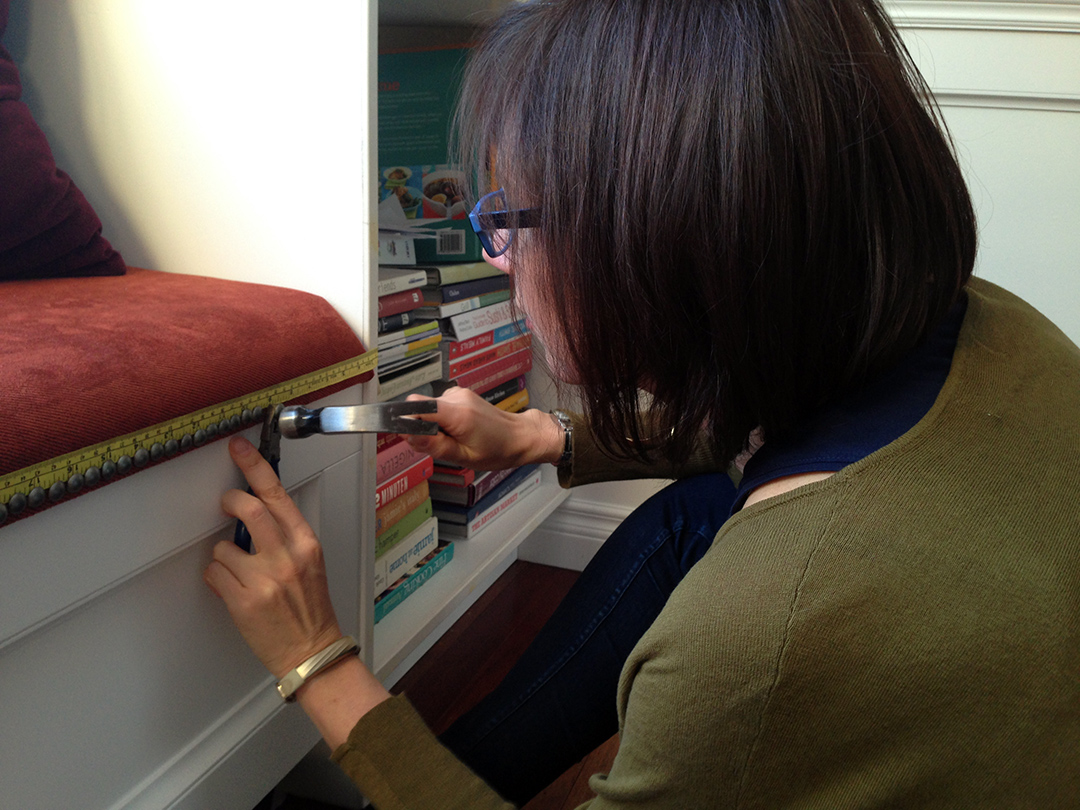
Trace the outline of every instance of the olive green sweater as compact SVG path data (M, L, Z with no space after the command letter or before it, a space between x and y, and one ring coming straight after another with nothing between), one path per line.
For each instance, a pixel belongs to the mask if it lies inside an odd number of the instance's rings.
M1029 306L987 282L974 281L949 377L930 412L900 439L827 479L747 507L724 525L710 551L689 573L624 664L617 697L622 742L610 774L593 776L594 808L1020 808L1080 808L1080 350ZM379 809L507 807L439 745L403 698L394 698L365 716L333 756ZM599 466L574 468L574 481L603 478ZM602 457L581 446L574 465Z

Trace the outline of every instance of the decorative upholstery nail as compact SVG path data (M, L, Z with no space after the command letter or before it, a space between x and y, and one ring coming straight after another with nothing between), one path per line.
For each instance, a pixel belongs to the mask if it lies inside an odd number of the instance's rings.
M180 444L175 438L171 438L164 443L164 451L166 456L169 457L175 456L180 450Z
M16 515L22 512L27 507L27 496L23 493L19 492L12 495L7 504L7 509L11 515Z
M107 481L114 477L117 472L117 463L110 459L106 459L101 466L101 474L102 480Z
M118 459L116 464L117 472L124 475L130 472L133 467L133 460L130 456L125 454Z
M165 455L165 449L163 444L159 442L155 442L151 447L149 452L151 461L160 461Z
M141 447L136 450L133 459L134 466L140 468L144 467L150 462L150 452L145 447Z
M85 483L87 487L95 487L101 480L101 469L97 467L89 467L84 474Z
M68 494L75 494L82 490L86 480L84 475L80 473L74 473L68 480L66 484L66 489Z
M48 496L49 500L55 503L61 500L67 493L66 483L59 481L51 485L48 492Z
M202 447L208 440L208 436L205 429L199 428L194 435L194 443L196 447Z
M29 494L28 499L28 504L30 508L34 509L38 508L44 504L47 497L46 491L40 486L32 489Z

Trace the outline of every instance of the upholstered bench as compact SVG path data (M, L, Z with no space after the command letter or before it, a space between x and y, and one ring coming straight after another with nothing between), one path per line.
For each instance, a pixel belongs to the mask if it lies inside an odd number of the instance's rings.
M306 403L372 377L362 344L342 318L320 297L290 289L131 268L126 275L8 282L0 289L0 322L3 326L5 356L0 364L0 404L6 426L0 446L0 526L236 431L261 418L263 408L283 389L289 401ZM297 397L285 383L302 380Z
M232 538L235 523L219 507L223 492L244 483L220 438L238 431L258 441L257 409L299 391L286 401L320 405L360 403L374 362L346 322L317 295L263 285L133 269L122 276L0 282L0 311L4 356L0 364L0 482L6 521L0 528L0 780L4 807L161 808L251 807L313 746L318 736L300 712L287 710L273 688L273 680L248 649L201 576L216 542ZM358 599L364 527L374 523L364 470L374 469L374 443L353 434L288 442L282 446L282 481L322 538L331 590L343 627L357 634L362 607Z

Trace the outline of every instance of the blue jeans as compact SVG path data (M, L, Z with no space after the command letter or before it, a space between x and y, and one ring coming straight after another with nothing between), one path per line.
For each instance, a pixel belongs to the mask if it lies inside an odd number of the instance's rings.
M708 548L730 511L736 490L725 474L708 474L675 481L637 508L612 534L591 561L552 616L504 680L474 708L452 725L440 738L444 744L507 800L521 806L617 731L616 690L620 673L629 653L660 612L672 591Z

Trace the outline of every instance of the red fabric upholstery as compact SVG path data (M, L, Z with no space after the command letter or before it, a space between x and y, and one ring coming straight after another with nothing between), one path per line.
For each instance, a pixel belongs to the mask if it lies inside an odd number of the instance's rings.
M102 224L93 209L68 175L58 168L44 134L34 120L28 107L21 101L21 85L17 67L6 49L0 43L0 280L73 276L117 275L126 272L123 260L102 235ZM6 28L10 0L0 0L0 38Z
M8 282L0 288L0 311L4 356L0 364L0 398L7 425L0 447L0 475L238 398L363 354L364 347L348 325L324 299L307 293L271 286L130 268L126 276ZM368 373L334 388L339 389L371 378ZM326 389L303 399L310 401L335 389Z

